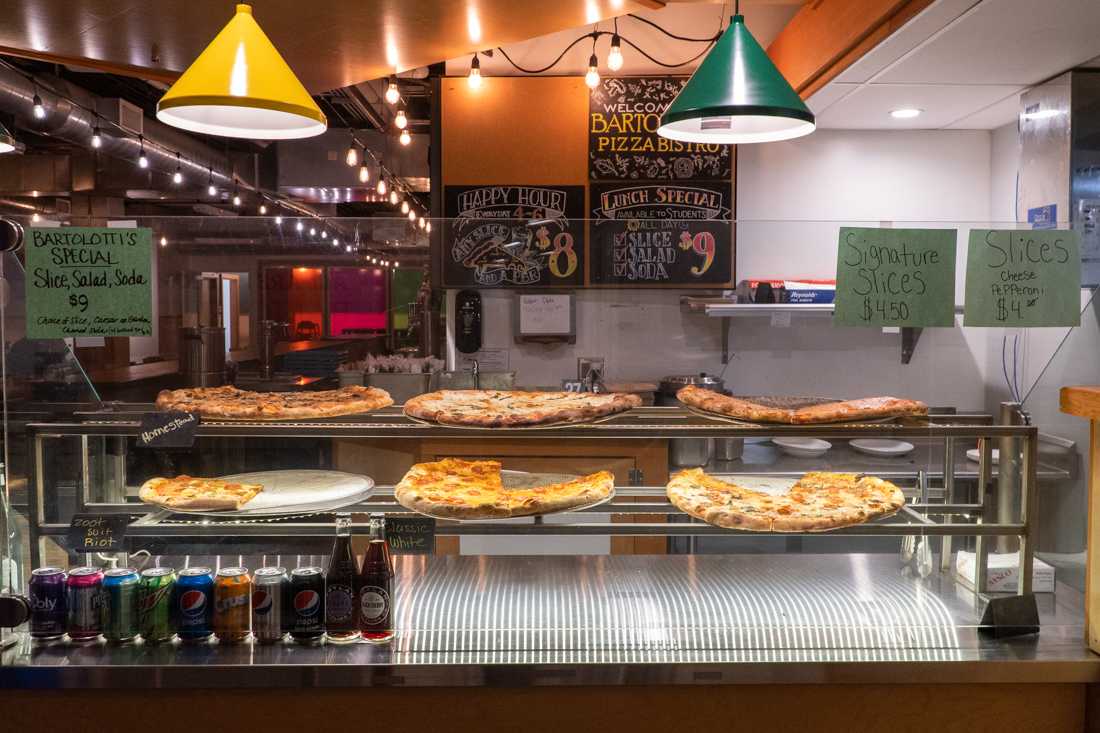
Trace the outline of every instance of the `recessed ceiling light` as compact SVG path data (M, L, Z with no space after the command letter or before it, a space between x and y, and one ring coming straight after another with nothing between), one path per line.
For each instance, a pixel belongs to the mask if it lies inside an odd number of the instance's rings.
M916 108L899 108L891 111L890 114L894 119L907 119L914 118L922 114L923 110Z

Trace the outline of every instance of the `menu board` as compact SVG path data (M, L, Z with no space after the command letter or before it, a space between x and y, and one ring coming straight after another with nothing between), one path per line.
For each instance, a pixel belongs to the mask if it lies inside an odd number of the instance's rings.
M732 281L733 255L730 196L732 188L727 180L682 182L590 183L590 280L592 284L650 286L726 285Z
M33 339L118 336L152 336L151 230L147 228L68 228L29 228L26 237L26 279L27 337Z
M834 324L844 326L898 326L909 327L954 326L956 230L923 229L857 228L841 227L839 238Z
M726 145L680 142L657 135L661 115L687 82L687 77L658 77L603 78L590 95L588 128L589 134L589 177L591 181L626 180L730 179L732 171L731 148Z
M1046 230L991 230L975 229L969 235L964 318L964 326L1022 327L1027 326L1080 326L1080 302L1081 268L1079 234L1074 231Z
M445 228L443 238L443 280L445 287L509 287L562 287L582 285L584 281L584 186L489 185L485 186L448 186L444 188Z

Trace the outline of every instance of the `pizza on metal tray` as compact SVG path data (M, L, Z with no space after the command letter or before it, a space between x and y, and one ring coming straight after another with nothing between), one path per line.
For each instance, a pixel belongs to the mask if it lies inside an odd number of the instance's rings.
M145 482L139 490L139 498L144 502L171 509L212 510L239 510L263 490L263 485L223 481L219 479L195 478L185 475L181 475L174 478L152 478Z
M603 471L563 482L533 488L509 489L503 485L500 462L494 461L473 461L458 459L444 459L440 461L414 464L395 488L395 497L401 505L411 510L439 518L465 520L522 517L564 511L596 503L611 496L615 484L611 472Z
M897 486L879 478L849 473L813 472L805 474L786 494L774 495L747 488L710 476L700 469L690 469L676 473L667 484L667 494L671 503L686 513L719 527L766 532L804 532L823 531L857 524L896 512L905 504L904 496Z
M581 422L625 411L641 405L641 398L634 394L469 390L443 390L420 395L407 401L404 410L407 415L445 425L494 428L499 427L520 427Z
M342 416L368 412L394 404L388 392L377 388L352 385L333 390L290 392L252 392L229 386L164 390L159 393L155 403L157 409L184 411L212 419L263 420L307 419Z
M677 392L677 399L687 405L706 411L746 421L787 424L817 424L871 420L894 417L928 415L927 405L921 401L889 397L871 397L852 400L831 402L792 409L765 405L741 398L733 397L692 385L688 385Z

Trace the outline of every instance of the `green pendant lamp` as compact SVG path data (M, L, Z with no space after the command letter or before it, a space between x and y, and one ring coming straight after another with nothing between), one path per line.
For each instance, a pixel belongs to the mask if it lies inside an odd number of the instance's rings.
M744 25L744 17L737 12L726 30L681 91L662 115L658 135L684 142L730 144L770 142L799 137L813 132L816 128L814 116Z

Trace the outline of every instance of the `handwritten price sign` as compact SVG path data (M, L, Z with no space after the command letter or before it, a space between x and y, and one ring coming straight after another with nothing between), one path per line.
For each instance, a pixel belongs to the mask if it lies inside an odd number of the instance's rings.
M50 338L112 336L152 336L151 229L68 228L33 228L28 230L26 255L27 289L27 334L29 338Z
M969 236L964 321L965 326L1021 327L1028 326L1078 326L1080 322L1080 294L1081 270L1079 237L1077 232L1053 230L972 230Z
M845 228L840 229L834 323L843 326L908 326L912 327L953 326L954 320L956 230Z

